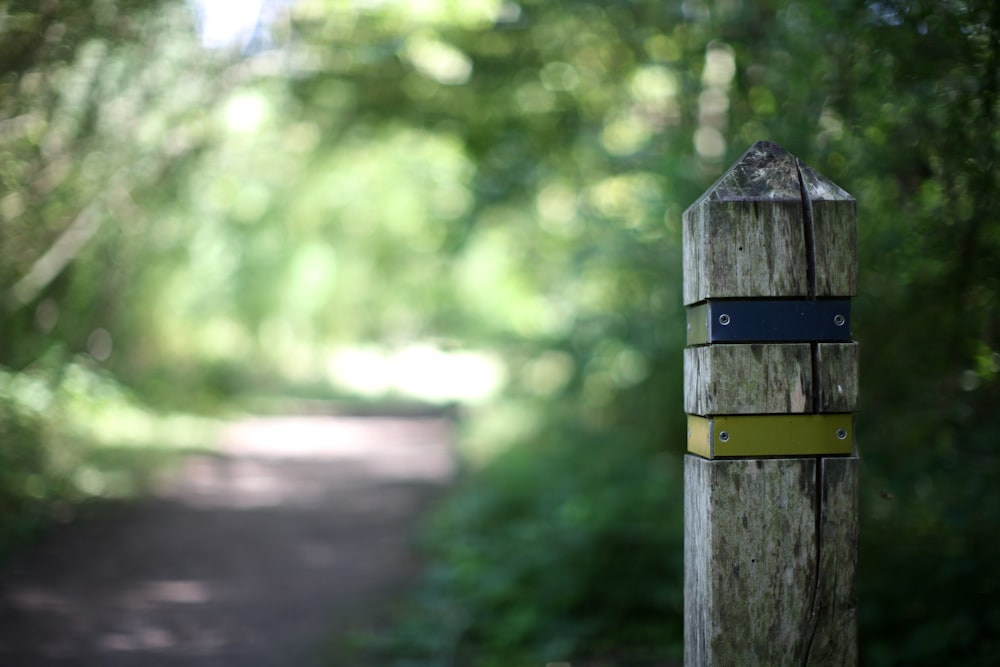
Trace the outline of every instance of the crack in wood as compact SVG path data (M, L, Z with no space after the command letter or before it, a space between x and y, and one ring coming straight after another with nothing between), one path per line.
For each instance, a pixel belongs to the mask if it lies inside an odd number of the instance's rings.
M822 566L822 532L823 468L821 459L817 456L815 464L814 529L815 548L812 586L805 623L808 637L802 658L802 667L808 667L818 625L818 611L817 607ZM801 160L796 158L795 163L801 196L807 275L808 299L815 299L817 292L816 257L816 245L812 202L803 176ZM818 343L812 342L810 352L813 377L810 412L818 412L820 408L820 368Z
M816 469L815 475L814 525L815 539L815 561L813 575L812 588L806 621L806 630L808 637L803 655L802 666L808 667L813 646L819 623L819 592L822 568L822 540L823 534L822 530L823 480L823 460L818 456L815 460Z
M808 297L813 300L816 296L817 288L816 261L816 245L812 204L802 171L802 162L796 158L795 163L800 192L803 214L803 232L805 243L807 274Z
M685 459L685 664L691 667L857 664L857 507L858 459L802 455L802 451L785 456L708 460L690 453ZM855 203L849 194L773 143L757 143L684 214L684 297L686 306L714 299L799 299L817 303L830 298L846 298L856 293L857 228ZM754 415L805 413L826 418L853 411L857 403L857 350L854 342L819 342L812 337L796 342L772 342L779 354L747 342L702 346L685 350L685 409L689 414ZM784 401L761 401L770 392ZM839 426L822 431L833 439ZM830 312L831 326L839 313Z

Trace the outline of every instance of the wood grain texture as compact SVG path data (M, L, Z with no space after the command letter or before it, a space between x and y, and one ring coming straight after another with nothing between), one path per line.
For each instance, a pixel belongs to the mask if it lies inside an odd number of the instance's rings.
M804 190L808 195L812 221L816 286L815 290L816 296L853 296L857 294L858 270L857 216L855 199L831 181L799 161L799 168Z
M683 292L686 305L710 298L769 296L805 296L808 292L808 255L806 251L798 163L795 157L772 142L757 142L685 212L683 218L684 284Z
M719 414L830 413L855 412L858 407L858 343L846 343L818 343L812 351L810 344L721 344L687 348L684 352L684 384L685 412L708 417ZM816 355L816 363L812 363L812 355Z
M751 202L706 200L698 207L687 211L684 216L685 305L711 298L744 297L780 297L803 296L808 294L807 266L801 204L796 198L790 201Z
M688 454L685 459L685 663L688 667L857 665L858 457L827 457L706 459ZM850 195L772 142L755 144L683 215L684 303L690 305L717 298L849 297L857 294L857 204ZM791 421L846 419L830 437L846 442L843 449L802 451L851 451L844 434L854 437L850 414L858 405L858 353L856 344L807 342L786 344L718 344L688 348L684 353L685 407L695 426L690 437L703 435L709 456L715 448L756 437L752 451L774 452L772 433L791 434ZM735 425L753 421L751 432L738 433ZM798 437L813 442L815 434Z
M855 341L848 343L818 343L815 350L817 375L816 384L819 394L819 412L838 413L853 412L858 409L859 399L859 356L858 345Z
M857 658L856 611L857 482L858 458L745 459L709 461L689 454L685 459L685 666L694 667L801 665L810 666L855 665Z
M823 296L854 296L857 291L857 225L856 202L848 193L773 143L759 141L683 214L684 302L686 306L709 298Z
M859 525L859 459L854 457L820 459L822 467L822 494L820 508L821 531L819 576L810 621L815 630L803 665L858 665L858 644L857 625L858 597L857 588Z
M721 414L751 414L804 413L812 411L813 379L810 344L745 344L711 345L684 349L685 412L705 416Z

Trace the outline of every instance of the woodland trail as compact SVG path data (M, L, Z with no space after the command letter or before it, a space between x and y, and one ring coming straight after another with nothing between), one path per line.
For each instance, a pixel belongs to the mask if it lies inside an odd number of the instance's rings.
M399 594L418 572L413 543L417 519L454 476L450 421L436 417L309 417L256 418L235 422L226 428L218 455L195 457L164 479L150 499L59 528L36 547L17 556L0 570L0 667L70 666L77 667L316 667L331 664L332 643L379 626Z

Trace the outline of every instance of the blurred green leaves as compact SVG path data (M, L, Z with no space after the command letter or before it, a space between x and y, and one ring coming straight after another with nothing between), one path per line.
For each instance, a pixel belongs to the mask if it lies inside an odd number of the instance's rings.
M208 419L153 414L87 357L65 360L51 354L30 369L19 372L0 369L0 483L0 560L54 521L68 521L78 512L79 506L94 500L132 499L147 488L158 468L178 462L183 455L209 447L217 424Z
M682 603L679 588L650 586L644 577L675 581L680 576L682 545L679 533L661 530L664 524L680 521L679 470L662 455L651 459L633 450L634 440L592 440L584 433L565 428L530 448L517 448L504 454L460 491L461 502L450 502L435 518L428 531L429 551L435 563L412 601L413 608L391 636L375 643L376 658L386 664L436 665L451 662L493 665L564 661L572 657L613 657L625 665L680 654ZM620 571L622 567L637 568L633 573Z

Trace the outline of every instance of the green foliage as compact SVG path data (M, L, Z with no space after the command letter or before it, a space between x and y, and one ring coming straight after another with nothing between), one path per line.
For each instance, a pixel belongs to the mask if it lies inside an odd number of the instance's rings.
M33 495L44 495L46 491L39 473L45 469L44 452L40 446L44 426L36 411L31 409L23 398L15 402L12 387L7 386L0 396L0 442L5 443L0 451L0 516L7 517L0 529L0 554L7 550L7 545L24 540L36 526L38 518L31 504ZM5 385L10 381L5 373L2 379ZM24 387L20 392L29 393L31 389Z
M850 92L842 134L832 145L831 159L844 155L844 174L861 207L863 290L857 301L858 338L862 341L863 407L859 425L866 458L862 550L862 649L869 664L988 664L994 660L998 618L987 599L1000 587L1000 578L988 564L998 555L990 527L997 520L1000 467L988 452L1000 429L996 407L1000 392L995 376L1000 315L997 229L1000 141L997 122L1000 79L1000 13L994 3L888 3L867 8L865 17L871 28L856 47L872 56L853 59L839 70Z
M382 664L484 664L533 664L587 657L615 658L617 664L636 664L680 656L683 603L678 588L649 583L680 580L683 549L679 534L663 527L680 523L680 479L667 454L635 451L636 441L615 434L564 430L542 435L538 441L509 451L459 489L457 499L443 507L429 527L426 540L433 564L405 622L377 649Z
M146 260L158 250L150 243L151 221L145 209L172 176L173 170L197 149L203 136L202 105L211 97L211 83L204 58L198 54L180 2L150 3L108 0L89 6L61 3L6 2L0 5L0 226L0 363L21 369L55 346L65 345L73 352L112 348L115 337L142 338L125 306L144 295L138 289ZM188 76L197 67L204 74Z
M206 421L159 418L133 399L110 375L97 369L85 357L65 361L52 354L29 369L16 373L0 367L0 476L0 559L54 522L68 520L90 501L132 498L144 492L158 471L177 462L182 455L206 446L212 425Z

